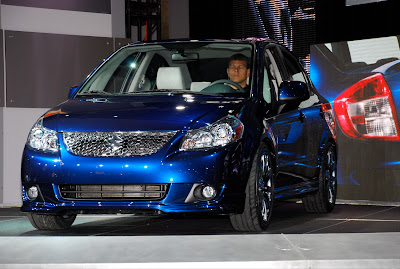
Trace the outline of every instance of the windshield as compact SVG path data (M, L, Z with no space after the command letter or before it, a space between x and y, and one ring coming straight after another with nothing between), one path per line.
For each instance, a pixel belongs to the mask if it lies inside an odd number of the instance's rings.
M248 61L247 81L243 85L250 85L250 81L252 69L250 64L252 57L252 45L236 43L182 42L172 42L163 44L151 45L136 45L125 47L106 61L87 81L78 92L76 96L89 95L117 95L140 94L149 94L163 92L185 92L205 94L241 94L249 92L249 87L240 88L229 82L227 73L229 64L232 56L244 56ZM216 85L212 84L217 81Z

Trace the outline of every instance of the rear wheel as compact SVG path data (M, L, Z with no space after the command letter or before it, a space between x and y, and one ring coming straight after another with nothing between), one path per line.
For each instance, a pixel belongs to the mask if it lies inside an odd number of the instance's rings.
M260 232L261 231L266 230L270 222L272 213L274 188L273 181L273 175L271 155L266 145L262 144L258 150L254 160L246 188L246 196L244 210L242 214L231 214L230 217L231 223L235 230L242 231Z
M320 170L319 179L319 190L315 194L306 196L302 199L304 208L308 212L318 212L323 213L332 211L335 205L337 193L337 161L336 148L334 144L328 143L325 149L322 166Z
M31 223L36 229L41 230L61 230L70 228L74 221L76 217L76 214L68 215L67 214L61 215L37 214L38 213L28 213L28 218Z

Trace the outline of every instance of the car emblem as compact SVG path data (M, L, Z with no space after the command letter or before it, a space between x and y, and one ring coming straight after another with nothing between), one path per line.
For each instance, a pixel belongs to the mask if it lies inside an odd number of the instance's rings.
M123 139L121 135L119 134L115 134L110 137L106 139L105 143L105 147L111 151L111 152L115 152L119 150L123 145Z

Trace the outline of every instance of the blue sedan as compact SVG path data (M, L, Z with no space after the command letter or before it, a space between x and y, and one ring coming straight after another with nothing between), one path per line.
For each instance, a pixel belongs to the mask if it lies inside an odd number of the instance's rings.
M80 86L71 89L69 99L44 114L33 126L28 136L22 159L22 172L23 204L21 210L27 212L32 225L40 230L68 229L73 223L77 214L112 213L145 214L155 215L173 213L212 213L228 215L235 230L261 232L270 224L274 199L301 198L308 212L328 212L333 209L337 196L335 125L330 104L317 92L298 61L284 47L270 40L248 39L225 41L180 41L137 43L122 48L103 61Z

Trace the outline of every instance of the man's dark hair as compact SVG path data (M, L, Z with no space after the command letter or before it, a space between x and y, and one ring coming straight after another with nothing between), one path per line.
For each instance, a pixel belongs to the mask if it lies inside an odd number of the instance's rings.
M250 62L249 58L244 55L240 53L239 53L232 55L230 58L228 65L229 65L231 61L235 60L240 61L245 61L246 63L246 68L249 68L250 66Z

